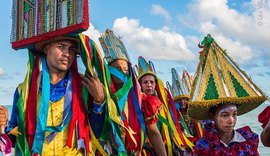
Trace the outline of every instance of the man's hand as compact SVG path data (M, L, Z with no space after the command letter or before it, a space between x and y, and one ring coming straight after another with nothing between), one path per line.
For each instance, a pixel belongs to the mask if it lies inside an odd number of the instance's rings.
M94 101L100 104L101 104L105 101L105 97L104 93L103 86L98 77L96 76L91 76L88 74L86 74L83 78L82 84L86 87L88 91L94 99Z
M5 127L7 126L8 120L8 109L3 106L0 106L0 134L3 134L4 132Z

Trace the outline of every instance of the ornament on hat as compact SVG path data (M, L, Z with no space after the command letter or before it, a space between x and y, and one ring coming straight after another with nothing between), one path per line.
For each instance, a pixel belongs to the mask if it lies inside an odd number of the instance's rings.
M73 1L65 0L56 0L52 1L46 0L35 0L37 1L29 0L20 0L16 1L14 0L12 10L12 27L11 40L12 48L17 49L27 48L30 49L34 49L36 43L40 43L45 41L49 41L56 38L60 36L64 36L73 37L74 35L86 30L89 26L88 4L88 0L71 0Z
M139 56L138 59L138 65L135 65L134 68L133 68L137 76L138 80L140 80L144 75L148 74L152 75L156 78L157 78L156 76L156 72L155 67L152 61L149 60L148 62L141 56Z

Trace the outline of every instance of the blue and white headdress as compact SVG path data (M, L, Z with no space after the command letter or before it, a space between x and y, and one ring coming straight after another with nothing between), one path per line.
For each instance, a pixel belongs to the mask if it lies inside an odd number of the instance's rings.
M123 43L120 39L120 37L116 37L112 30L107 29L105 32L105 34L100 37L99 40L103 49L105 56L105 58L108 64L110 64L114 61L120 59L122 59L127 61L130 63L131 63L126 49Z

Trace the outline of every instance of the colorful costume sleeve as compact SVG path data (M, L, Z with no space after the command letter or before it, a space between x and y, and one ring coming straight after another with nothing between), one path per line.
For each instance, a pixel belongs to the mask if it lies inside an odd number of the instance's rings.
M249 126L245 126L245 127L240 128L235 131L239 132L247 141L244 142L242 146L244 147L242 149L238 149L238 152L241 152L248 155L259 156L258 149L259 142L259 138L258 134L254 133L250 128Z
M106 102L104 102L104 103L100 105L96 103L93 103L91 106L90 110L91 112L90 111L89 121L94 134L95 134L96 138L99 138L101 134L102 130L105 117L104 108L105 110Z
M209 144L207 140L205 138L201 138L201 139L197 141L194 149L194 154L195 152L194 156L198 156L207 155L209 154L209 149L210 151L209 146Z
M7 134L13 129L16 127L17 127L17 114L18 114L16 105L18 98L19 94L18 93L18 89L17 87L14 94L13 103L11 117L9 121L8 125L5 130L6 135ZM9 136L12 142L14 148L14 145L16 140L16 136L15 136L11 134L9 134Z
M151 96L143 94L142 99L142 110L144 117L146 125L149 125L157 122L158 120L158 112L160 108L162 105L161 101L154 95L149 95Z

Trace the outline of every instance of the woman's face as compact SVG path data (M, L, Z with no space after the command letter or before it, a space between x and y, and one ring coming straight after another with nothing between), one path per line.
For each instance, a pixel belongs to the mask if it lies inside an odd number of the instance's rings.
M221 107L215 112L214 116L214 120L216 127L220 132L225 133L231 133L233 130L235 126L237 119L237 107L234 105L230 104Z
M142 92L143 92L147 95L153 95L155 91L156 82L155 81L155 77L152 75L146 75L142 77L140 81Z

